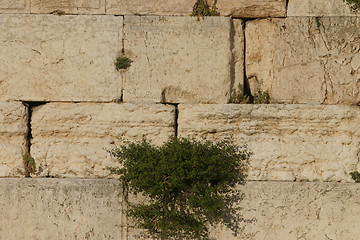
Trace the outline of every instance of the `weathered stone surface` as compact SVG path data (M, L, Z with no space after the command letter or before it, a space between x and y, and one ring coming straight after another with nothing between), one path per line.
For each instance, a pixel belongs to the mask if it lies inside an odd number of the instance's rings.
M124 0L106 0L106 14L133 15L173 15L188 16L191 14L195 0L180 0L176 1L160 0L130 0L132 1Z
M251 18L274 17L286 17L286 0L218 0L216 5L221 15L226 16L246 18Z
M293 17L285 19L265 19L248 22L246 26L246 68L247 78L255 80L263 91L268 90L273 102L298 103L321 103L334 104L343 103L352 104L360 102L359 93L360 59L359 55L360 47L358 39L360 35L360 19L348 17Z
M24 169L22 157L26 150L27 124L28 115L28 111L26 107L21 103L17 102L0 102L0 177L21 176Z
M91 239L95 240L112 239L121 239L122 195L118 180L49 179L46 179L0 179L0 233L1 239L15 240L20 239L57 239L61 240L74 239Z
M132 65L124 74L124 102L140 102L201 103L226 103L230 94L231 80L230 71L231 53L231 22L229 18L219 17L209 17L199 21L193 17L150 17L130 16L125 18L125 50L133 61Z
M234 80L232 86L231 94L234 94L234 90L235 90L235 94L238 94L243 95L244 85L244 35L243 26L244 22L242 20L238 19L234 19L232 20L233 28L233 44L232 48L233 58L233 63L230 70L232 75L233 74L235 75L233 76Z
M105 168L116 164L109 154L106 150L110 150L122 144L133 141L140 141L144 137L155 144L159 144L169 139L169 137L174 135L175 127L175 110L174 106L154 105L116 104L117 103L98 104L84 103L80 104L68 103L50 103L34 109L31 124L32 128L31 153L37 163L39 176L74 177L104 177L109 175L109 171Z
M288 11L287 15L290 16L359 16L360 14L351 10L344 0L328 0L324 1L302 0L289 0L288 7Z
M188 16L192 13L194 4L195 4L196 0L181 0L177 1L155 0L134 0L130 1L124 0L106 0L106 14L133 15L149 15L172 16ZM217 0L217 9L221 16L225 16L249 18L268 17L286 17L286 0ZM214 1L208 0L210 6Z
M31 13L50 13L56 11L60 11L67 14L105 14L105 0L85 0L87 1L79 0L56 0L58 1L50 0L31 0Z
M121 77L114 67L114 61L121 48L119 44L122 38L122 17L108 16L70 16L1 14L0 19L0 50L0 100L52 101L111 101L121 97L122 83Z
M229 105L179 105L179 111L178 130L179 136L185 136L218 140L226 137L233 136L235 143L241 146L247 144L248 150L254 153L251 159L249 167L249 180L315 181L333 181L352 182L349 173L360 169L359 161L360 143L358 127L360 123L360 108L355 106L301 105Z
M121 239L122 223L122 197L121 188L117 180L51 179L36 179L0 179L0 234L2 238L11 240L24 239ZM244 199L237 205L241 207L240 215L246 219L254 219L254 223L241 223L239 235L235 238L229 230L218 228L212 230L212 235L218 240L231 240L240 239L253 240L262 239L266 240L281 239L343 239L356 240L360 234L357 220L360 213L360 185L356 184L322 183L318 182L314 183L302 182L291 183L287 182L249 182L244 186L239 188L245 195ZM134 237L134 231L130 229L127 239L139 239Z
M293 239L343 239L356 240L360 234L360 230L358 226L358 219L360 212L360 185L356 184L322 183L309 183L303 182L299 183L277 182L248 182L244 187L240 188L245 194L244 200L240 202L242 216L246 219L255 219L255 223L242 223L240 226L240 234L235 238L229 230L217 230L216 240L233 240L237 239L256 240Z
M0 0L0 13L30 13L30 0Z

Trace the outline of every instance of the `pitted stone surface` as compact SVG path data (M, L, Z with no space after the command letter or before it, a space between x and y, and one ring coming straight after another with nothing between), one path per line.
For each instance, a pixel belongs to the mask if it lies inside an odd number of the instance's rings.
M30 0L0 0L0 13L30 13Z
M344 17L291 17L286 19L265 19L247 22L246 29L246 68L247 78L251 79L259 85L261 90L268 91L273 102L298 103L354 104L360 102L358 79L360 75L360 47L357 39L360 37L360 18Z
M1 239L15 240L22 239L57 239L61 240L76 239L83 239L102 240L104 239L121 240L122 195L121 188L118 180L52 179L48 178L44 179L36 179L0 179L0 233Z
M204 103L226 103L229 97L231 84L230 64L231 60L231 19L222 17L207 17L198 21L196 17L155 17L125 16L125 50L133 62L131 67L124 72L124 102L133 102Z
M324 1L304 0L289 0L288 7L288 11L287 16L313 16L317 17L326 16L360 16L359 12L352 11L345 1L346 0L328 0Z
M50 13L56 11L61 11L66 14L105 14L105 0L62 0L31 0L31 13Z
M174 135L175 127L175 109L173 106L157 105L116 104L116 103L97 104L85 103L79 104L69 103L51 103L38 107L33 110L31 125L32 127L31 153L35 160L38 168L37 175L42 176L71 177L105 177L109 175L109 171L105 168L117 165L115 160L111 158L107 150L111 150L120 145L135 141L141 141L144 137L156 144L160 144L165 141L167 141L169 137Z
M119 44L122 38L122 28L123 18L112 16L70 16L2 14L0 18L0 49L0 100L50 101L110 101L121 98L122 82L121 77L114 67L114 61L121 48Z
M235 143L239 145L247 145L249 151L253 152L249 167L249 180L316 181L332 181L353 182L349 173L360 169L359 162L360 141L358 127L360 123L360 108L352 106L302 105L236 105L232 104L224 105L180 105L179 110L178 132L180 136L186 137L207 138L213 140L218 140L226 137L233 136Z
M28 110L22 103L16 102L0 102L0 177L21 176L23 173L24 168L23 161L22 157L26 150L27 124L28 114Z
M240 213L243 218L248 219L255 219L254 223L243 223L239 225L240 231L238 236L234 237L229 230L223 230L217 229L215 238L219 240L233 240L237 239L256 240L293 239L343 239L356 240L360 234L357 221L360 211L360 184L325 183L317 182L312 183L304 182L291 183L287 182L248 182L245 186L240 188L245 195L243 200L239 205L241 209Z

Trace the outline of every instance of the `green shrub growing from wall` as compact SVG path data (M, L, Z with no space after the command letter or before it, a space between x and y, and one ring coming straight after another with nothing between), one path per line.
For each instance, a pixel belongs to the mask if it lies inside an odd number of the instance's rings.
M132 62L132 60L127 57L123 56L119 57L117 57L115 62L115 66L117 70L126 69L130 67Z
M145 140L115 149L110 152L123 167L110 169L112 173L119 175L119 179L128 191L135 194L140 193L149 199L148 203L128 203L127 215L135 221L137 227L145 229L153 237L164 239L209 239L208 224L223 223L229 227L233 227L236 209L232 207L236 197L241 195L232 188L237 184L245 184L247 163L251 154L247 150L234 145L230 139L217 142L191 140L183 138L172 138L161 146L153 146Z

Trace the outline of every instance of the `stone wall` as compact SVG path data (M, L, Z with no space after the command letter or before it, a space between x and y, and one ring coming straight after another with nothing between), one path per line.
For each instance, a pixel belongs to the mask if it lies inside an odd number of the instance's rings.
M241 189L246 195L241 204L245 218L257 220L251 224L241 224L242 233L236 237L220 227L212 230L215 239L355 239L358 234L356 220L359 214L357 186L350 177L349 172L360 170L359 90L360 70L359 13L352 11L343 0L217 0L219 17L190 17L195 0L166 1L162 0L91 0L87 1L73 0L0 0L0 178L0 205L3 216L0 222L0 239L47 239L54 236L58 239L134 239L136 230L123 228L126 218L121 215L122 203L121 189L105 167L117 165L107 151L121 145L146 138L158 146L172 136L202 138L217 140L232 136L238 145L246 144L253 154L249 167L249 183ZM231 96L255 94L258 90L269 93L272 104L230 104ZM23 155L30 152L36 163L36 170L31 179L24 179ZM132 60L131 67L117 71L114 64L116 58L125 55Z

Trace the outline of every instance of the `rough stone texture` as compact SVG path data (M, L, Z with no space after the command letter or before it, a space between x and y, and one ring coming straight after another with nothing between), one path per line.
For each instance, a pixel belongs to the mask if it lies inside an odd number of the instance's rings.
M121 226L122 208L121 201L122 195L118 180L112 180L48 179L0 179L0 233L1 239L15 240L22 239L57 239L61 240L76 239L100 240L107 239L121 239Z
M133 15L155 15L188 16L192 13L194 4L195 4L196 0L181 0L177 1L157 0L134 0L130 1L126 0L106 0L106 14ZM226 16L248 18L271 17L286 17L286 0L218 0L216 6L221 16ZM209 4L213 4L211 0L208 0Z
M121 97L122 83L121 77L114 67L114 61L121 48L120 44L122 37L123 18L112 16L70 16L2 14L0 18L0 50L0 100L50 101L110 101Z
M188 16L191 14L195 0L180 0L176 1L160 0L130 0L132 1L126 0L106 0L106 14L131 15L173 15Z
M318 103L337 104L341 103L352 104L359 102L360 54L360 45L358 40L360 36L360 19L348 17L326 17L322 18L308 17L292 17L285 19L266 19L247 22L246 29L246 68L247 78L257 83L263 91L268 90L273 102L298 103Z
M288 6L288 10L287 15L290 16L360 16L359 12L355 12L351 10L344 0L328 0L324 1L304 0L289 0Z
M230 64L231 60L231 19L222 17L210 17L199 20L193 17L148 17L130 16L125 18L125 50L133 61L132 65L124 74L124 101L131 102L208 103L226 103L229 97L231 84Z
M56 0L58 1L50 0L31 0L31 13L50 13L56 11L61 11L67 14L105 14L105 0L85 0L87 1L81 0Z
M240 204L242 216L246 219L255 219L255 223L244 223L239 226L244 231L235 237L227 230L220 231L218 228L216 238L218 240L230 240L241 239L252 240L299 239L303 240L308 239L341 239L356 240L360 234L360 230L358 226L358 220L360 212L360 184L320 183L308 183L304 182L298 183L274 182L248 182L246 186L240 189L245 193L244 200Z
M360 143L358 127L360 123L360 108L353 106L301 105L239 105L229 104L227 105L179 105L179 111L178 130L179 136L184 136L217 140L226 137L233 136L235 143L240 146L246 144L249 151L253 152L249 167L249 180L315 181L332 181L353 182L348 172L360 170L359 159Z
M235 74L230 78L234 79L232 86L232 89L231 94L234 94L233 90L235 90L235 94L238 94L243 95L244 85L244 47L245 49L244 42L244 35L243 26L244 22L242 20L238 19L234 19L232 20L233 28L233 44L232 48L233 56L233 62L231 66L231 74Z
M216 5L221 15L226 16L245 18L252 18L275 17L286 17L286 0L218 0Z
M22 103L14 102L0 102L0 177L18 176L22 176L24 170L23 161L22 157L26 150L27 125L28 113L27 109Z
M0 0L0 13L30 13L30 0Z
M106 167L116 165L115 160L110 158L109 153L105 150L110 150L122 144L133 141L140 141L144 137L155 144L159 144L169 139L169 137L174 135L175 127L175 109L173 106L157 105L118 104L114 103L98 104L84 103L80 104L68 103L50 103L45 105L38 107L33 110L31 125L32 128L31 153L37 163L38 169L37 175L42 176L71 177L105 177L110 174Z

